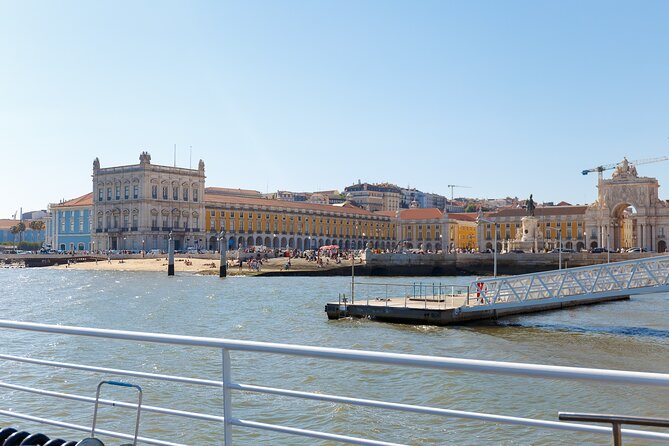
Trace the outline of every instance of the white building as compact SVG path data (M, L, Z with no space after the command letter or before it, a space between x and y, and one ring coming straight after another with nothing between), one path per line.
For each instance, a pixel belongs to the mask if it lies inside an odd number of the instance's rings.
M92 241L97 250L131 250L135 251L155 249L167 250L169 234L173 235L176 250L183 250L189 247L205 247L204 227L204 193L205 183L204 162L200 159L198 169L190 169L157 165L151 164L151 157L146 151L140 155L140 164L115 167L101 168L99 160L95 159L93 167L93 220Z

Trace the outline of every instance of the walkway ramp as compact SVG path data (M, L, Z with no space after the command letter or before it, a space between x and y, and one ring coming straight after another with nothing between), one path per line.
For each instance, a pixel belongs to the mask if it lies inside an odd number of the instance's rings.
M669 255L589 266L513 276L480 279L470 286L470 296L475 295L475 300L469 299L466 305L461 308L462 311L474 311L486 307L494 309L529 306L540 303L561 302L599 298L619 298L634 295L669 291Z
M560 309L570 307L627 299L633 295L669 292L669 255L648 258L520 275L477 279L462 291L444 296L441 292L424 295L419 299L395 296L363 300L357 298L353 301L341 300L326 304L325 310L329 319L339 319L343 317L359 317L390 322L414 324L449 325L513 315Z

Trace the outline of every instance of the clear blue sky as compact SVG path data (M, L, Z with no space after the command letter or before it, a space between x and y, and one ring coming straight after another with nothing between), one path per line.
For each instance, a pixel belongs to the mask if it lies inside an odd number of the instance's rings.
M0 142L4 191L0 200L0 218L7 218L22 205L25 212L90 192L92 160L98 156L103 167L137 163L140 151L149 150L154 163L172 165L173 143L178 145L177 165L188 167L190 145L194 167L200 157L206 161L207 185L256 189L262 191L340 189L357 181L390 182L448 195L447 184L469 185L459 192L475 197L529 196L532 192L537 201L593 202L596 197L596 176L581 176L581 170L602 164L669 154L669 1L562 1L265 1L213 2L157 1L66 1L0 1ZM639 174L658 177L662 186L668 184L669 162L640 166Z

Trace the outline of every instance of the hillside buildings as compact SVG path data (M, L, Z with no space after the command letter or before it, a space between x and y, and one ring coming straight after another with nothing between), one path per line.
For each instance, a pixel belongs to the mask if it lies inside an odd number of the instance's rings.
M50 205L51 216L47 226L47 240L54 248L68 251L97 250L166 250L170 234L175 241L175 249L216 249L219 236L223 233L230 249L261 246L283 249L312 249L328 245L337 245L344 249L358 249L368 245L380 249L422 249L426 251L481 250L511 250L523 236L523 220L528 214L519 200L510 198L502 200L507 206L483 214L488 223L479 219L477 213L449 212L452 208L420 207L421 200L428 204L430 194L386 184L359 183L345 189L346 201L334 203L341 194L334 190L302 196L281 191L267 199L258 191L205 186L204 162L200 161L197 170L153 165L149 153L143 152L137 165L102 168L97 158L94 163L92 192L72 200ZM624 160L616 169L611 179L601 180L598 186L598 200L590 205L575 205L539 206L532 212L537 234L530 250L541 251L557 247L578 250L606 247L617 250L638 247L665 253L669 218L669 202L658 197L659 184L656 178L639 177L635 169ZM409 209L402 209L402 202L411 198Z
M400 188L394 185L386 183L376 184L362 183L358 180L358 184L346 187L344 191L347 200L360 207L372 212L385 211L395 211L399 209L402 197L402 193Z

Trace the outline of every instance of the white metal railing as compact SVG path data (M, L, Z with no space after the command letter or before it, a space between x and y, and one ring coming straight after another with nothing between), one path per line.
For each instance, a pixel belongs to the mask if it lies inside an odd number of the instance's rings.
M344 303L354 304L364 302L369 305L370 301L383 301L387 303L394 299L404 299L403 307L407 307L410 302L422 302L425 307L436 308L453 308L455 298L468 295L469 284L443 283L439 282L425 283L426 282L398 283L355 281L355 295L340 293L338 297L340 305ZM392 305L397 308L397 303Z
M470 295L477 297L468 300L468 306L518 304L540 299L565 299L586 295L600 296L634 294L645 292L661 292L669 290L669 255L648 258L536 273L504 277L480 279L470 285Z
M235 382L231 372L231 351L240 351L258 354L272 354L372 364L378 364L448 371L465 371L477 373L568 380L583 380L593 382L653 386L669 388L669 374L570 367L389 353L222 339L50 325L0 320L0 328L54 334L95 337L101 340L119 340L169 344L174 346L206 348L220 350L222 354L222 381L215 381L188 377L109 368L29 358L3 354L0 360L91 372L100 375L121 375L167 382L192 384L223 389L223 416L213 414L197 413L177 409L142 405L143 411L220 423L223 433L223 444L232 445L234 426L278 432L297 436L364 445L386 445L397 444L381 440L368 439L235 418L233 392L247 392L413 413L541 428L611 435L612 429L607 427L449 409L329 394L252 385ZM54 398L93 403L95 398L46 390L0 381L0 388ZM89 433L91 428L62 421L1 409L0 415L66 428ZM646 439L669 441L669 434L640 430L622 429L624 436ZM181 446L175 442L139 436L139 442L163 446ZM100 434L117 438L132 439L132 435L106 430L95 430ZM100 404L136 408L136 404L100 399ZM211 443L221 436L216 424L212 424Z

